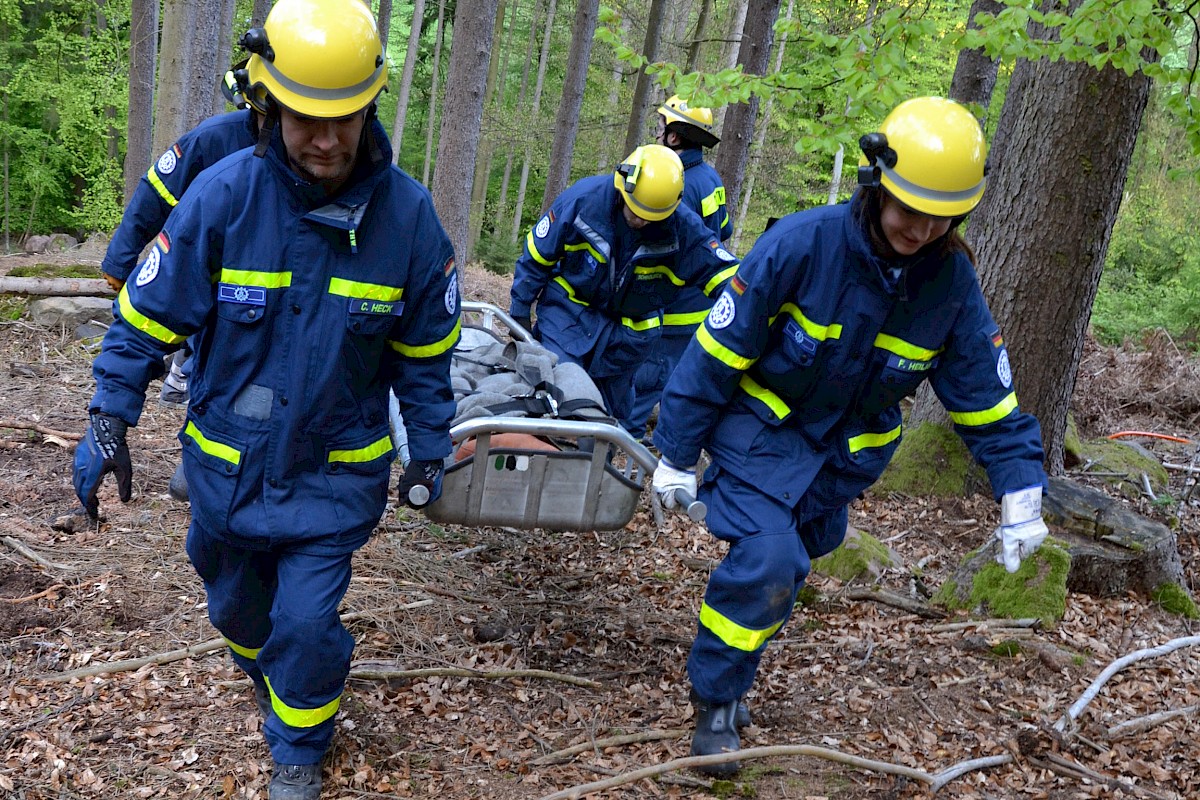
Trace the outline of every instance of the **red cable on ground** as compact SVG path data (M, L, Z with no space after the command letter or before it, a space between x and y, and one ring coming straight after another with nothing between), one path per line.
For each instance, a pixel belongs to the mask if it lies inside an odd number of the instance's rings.
M1113 440L1129 436L1137 436L1155 438L1175 442L1187 444L1193 444L1191 440L1182 437L1143 431L1122 431L1110 435L1106 438Z

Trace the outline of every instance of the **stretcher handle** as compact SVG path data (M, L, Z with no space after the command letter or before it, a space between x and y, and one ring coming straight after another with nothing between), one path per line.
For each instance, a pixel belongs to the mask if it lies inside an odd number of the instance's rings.
M428 487L421 485L413 485L408 492L408 500L409 504L415 507L422 507L429 503L430 495L430 491Z
M683 511L690 520L697 522L702 522L705 518L707 510L706 504L698 500L682 489L675 489L673 492L673 498L677 508Z

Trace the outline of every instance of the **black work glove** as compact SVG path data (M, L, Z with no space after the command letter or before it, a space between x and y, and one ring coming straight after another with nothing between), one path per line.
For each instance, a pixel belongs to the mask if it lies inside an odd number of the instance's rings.
M89 517L94 520L98 518L98 504L97 493L105 475L115 473L119 497L122 502L128 502L131 496L132 465L126 438L127 423L120 418L101 412L91 413L89 425L83 439L76 448L74 461L73 482L78 497Z
M411 460L406 467L398 485L398 493L400 503L416 509L422 508L434 502L440 497L442 489L443 465L442 460Z

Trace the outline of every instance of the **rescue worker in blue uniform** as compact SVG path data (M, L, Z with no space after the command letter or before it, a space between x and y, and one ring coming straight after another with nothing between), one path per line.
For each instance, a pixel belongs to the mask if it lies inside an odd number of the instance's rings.
M192 181L205 169L230 154L254 144L257 138L262 110L251 107L239 90L233 70L226 73L222 86L225 95L239 110L208 118L183 136L157 159L138 183L127 205L120 224L114 233L101 265L104 278L114 290L119 292L135 267L143 250L158 233ZM185 344L174 356L169 374L165 376L161 400L169 405L187 405L187 392L185 362L191 351Z
M510 313L562 360L582 365L599 388L609 414L619 420L627 415L634 372L652 351L662 331L663 311L685 286L694 286L713 297L736 270L737 259L725 249L694 212L680 204L684 189L683 166L677 154L659 144L638 147L612 174L584 178L566 189L527 235L522 256L516 262ZM531 312L536 303L536 327L531 324Z
M879 131L861 137L860 188L849 203L803 211L783 218L760 237L702 325L664 391L654 442L663 453L652 483L669 506L675 489L696 493L694 466L703 447L713 458L698 495L708 506L706 523L713 534L729 543L728 554L709 579L688 664L697 723L691 750L697 756L738 750L740 743L735 718L739 699L750 689L765 646L784 626L813 560L834 550L846 535L848 504L877 480L901 441L900 401L928 379L974 458L985 468L1001 508L1000 556L1011 573L1048 533L1039 508L1046 483L1038 422L1019 408L1007 353L976 279L972 252L956 228L983 196L986 146L981 129L969 111L947 99L927 97L905 101L889 114ZM707 768L717 775L737 771L736 761Z
M229 644L235 662L252 678L274 764L270 800L317 800L321 786L321 760L329 745L355 642L338 619L338 607L350 581L352 553L366 543L385 508L394 449L389 431L388 389L399 399L412 458L398 486L401 503L420 485L434 502L440 494L442 459L450 453L449 429L454 407L448 367L460 330L458 285L452 248L425 189L390 163L391 147L373 109L388 76L375 21L366 5L335 0L278 0L263 27L247 34L249 86L267 113L255 148L237 152L205 171L187 190L149 254L118 296L115 320L92 367L98 387L90 405L90 425L75 457L74 488L89 514L97 514L99 485L107 473L116 471L120 498L129 500L131 467L125 429L138 422L145 387L164 353L192 334L197 335L193 396L181 438L193 502L186 550L207 592L210 619Z
M703 148L716 146L720 140L713 131L713 111L708 108L691 106L676 95L658 109L659 121L656 136L657 141L678 154L684 167L684 193L682 203L700 215L709 229L723 242L732 237L733 227L725 202L725 189L717 171L704 161ZM696 329L711 307L713 300L695 287L686 287L664 311L661 337L655 352L636 372L629 416L621 420L621 426L638 440L645 436L647 423L664 387Z

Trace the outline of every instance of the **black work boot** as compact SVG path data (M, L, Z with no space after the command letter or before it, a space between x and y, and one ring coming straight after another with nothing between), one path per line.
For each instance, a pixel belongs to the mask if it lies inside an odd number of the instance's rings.
M253 685L255 698L258 709L264 721L268 719L272 712L272 706L269 691L265 683L260 683L253 680Z
M273 767L273 776L269 786L269 800L319 800L322 782L320 764L302 765L288 765L275 763Z
M740 729L751 726L753 723L752 716L747 704L743 699L737 703L734 719L734 724L737 729Z
M187 477L182 463L180 463L175 470L169 482L168 488L168 492L171 497L177 501L182 502L188 502L189 500Z
M696 730L694 734L690 751L692 756L712 755L740 750L740 740L735 722L739 701L735 700L720 704L712 704L693 698L693 703L696 713ZM703 773L716 776L731 776L741 768L739 762L727 762L696 768Z

